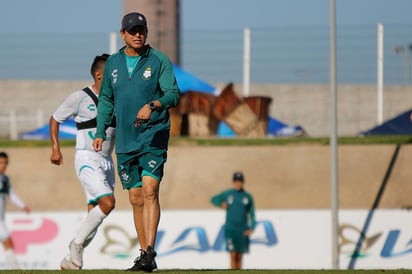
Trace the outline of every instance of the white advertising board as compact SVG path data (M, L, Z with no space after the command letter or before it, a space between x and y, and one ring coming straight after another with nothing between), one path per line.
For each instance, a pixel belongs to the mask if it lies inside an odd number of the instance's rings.
M257 226L251 238L250 252L244 256L243 267L251 269L327 269L332 267L331 211L327 210L256 210ZM340 268L369 269L377 269L412 268L412 212L405 210L378 210L372 213L365 210L341 210L339 216ZM219 210L163 210L156 245L158 255L156 259L159 269L222 269L229 268L229 256L225 249L221 228L224 221L224 212ZM6 222L15 244L15 252L23 269L59 269L59 263L68 251L68 246L86 212L48 212L27 214L14 212L6 215ZM133 224L131 211L114 211L106 219L101 226L93 242L84 250L84 269L125 269L131 266L139 248ZM5 267L3 252L0 248L0 269ZM358 256L351 256L356 249Z

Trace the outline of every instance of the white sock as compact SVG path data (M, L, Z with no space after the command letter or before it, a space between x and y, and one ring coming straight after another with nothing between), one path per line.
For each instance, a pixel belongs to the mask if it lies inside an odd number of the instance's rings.
M7 264L10 270L11 269L20 269L20 267L15 257L15 255L13 249L5 249L5 255Z
M77 235L74 239L74 243L83 245L85 241L94 230L97 230L98 227L102 222L107 215L103 213L99 206L96 206L90 211L89 212L86 219L85 220L81 225L79 231Z
M93 239L97 233L97 228L91 232L86 239L83 244L83 248L86 248L90 243Z

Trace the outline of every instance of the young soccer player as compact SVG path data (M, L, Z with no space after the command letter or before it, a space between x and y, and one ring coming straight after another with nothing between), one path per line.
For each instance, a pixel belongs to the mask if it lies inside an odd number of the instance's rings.
M14 251L14 247L13 242L10 236L6 227L5 220L6 201L6 197L9 196L12 203L23 210L27 213L30 213L30 209L23 201L13 190L11 186L9 177L5 174L8 164L8 155L4 152L0 152L0 237L5 253L5 258L9 269L19 269L20 267L15 257Z
M233 188L216 195L211 198L211 203L226 210L226 220L224 230L224 235L226 243L226 250L230 253L231 269L242 269L242 260L243 254L249 252L249 237L252 233L255 227L255 216L254 203L252 195L244 190L244 176L242 172L235 172L233 175Z
M95 235L98 228L105 218L113 209L115 205L115 199L113 193L115 185L115 177L113 161L111 156L114 145L115 130L114 125L109 125L105 133L107 134L107 141L101 151L95 152L92 146L96 130L96 117L98 100L98 96L103 78L104 68L109 54L105 54L95 57L91 66L91 74L94 80L92 85L69 95L53 114L50 120L50 135L52 146L52 153L50 157L51 164L60 165L63 163L63 156L60 149L58 136L60 124L73 115L77 125L75 167L76 173L86 194L88 214L85 220L81 225L78 233L69 244L69 253L61 262L61 269L81 269L83 265L83 249L88 245Z

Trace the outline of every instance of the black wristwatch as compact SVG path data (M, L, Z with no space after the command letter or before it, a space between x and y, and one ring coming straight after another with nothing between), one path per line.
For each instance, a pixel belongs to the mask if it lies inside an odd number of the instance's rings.
M153 111L156 110L156 106L154 102L152 100L150 103L149 101L149 105L148 103L150 109Z

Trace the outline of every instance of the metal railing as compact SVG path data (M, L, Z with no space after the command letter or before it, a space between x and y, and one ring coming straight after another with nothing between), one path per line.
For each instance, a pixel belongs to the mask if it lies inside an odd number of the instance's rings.
M110 40L116 39L117 45L123 45L119 37L113 38L113 34L96 34L49 34L29 35L2 34L0 45L0 79L84 80L89 76L89 64L95 55L114 50ZM329 61L329 40L328 27L280 27L276 28L250 28L250 83L325 83L329 81L328 67ZM244 54L243 29L235 30L222 30L217 31L203 30L181 30L181 66L205 81L212 83L242 82L243 74L243 58ZM337 27L337 59L338 83L376 83L377 57L377 25ZM390 84L411 84L410 60L412 25L385 25L384 48L384 82Z
M19 112L13 109L6 113L0 113L0 138L8 138L12 140L16 140L19 139L19 134L20 132L29 128L34 128L43 126L46 121L44 112L41 108L36 110L31 113L23 112Z

